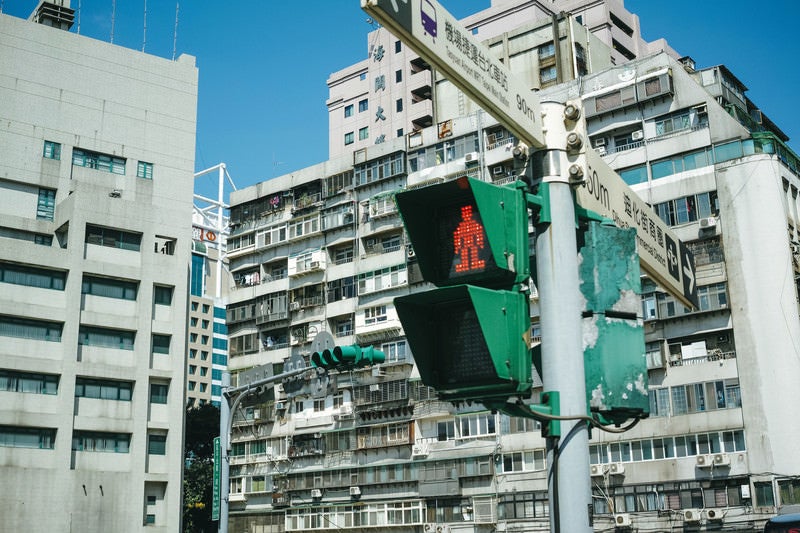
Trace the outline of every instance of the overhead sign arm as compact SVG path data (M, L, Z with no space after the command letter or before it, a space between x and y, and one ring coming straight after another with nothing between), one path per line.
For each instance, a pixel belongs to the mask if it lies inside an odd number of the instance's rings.
M437 70L444 74L450 81L504 125L518 138L533 148L544 148L539 100L529 87L517 80L503 63L498 59L459 22L435 0L361 0L361 7L375 19L398 37Z

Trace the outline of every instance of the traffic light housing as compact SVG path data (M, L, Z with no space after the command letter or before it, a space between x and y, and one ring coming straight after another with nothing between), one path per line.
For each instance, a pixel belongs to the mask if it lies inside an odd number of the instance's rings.
M409 238L412 243L423 278L437 286L467 284L508 289L515 284L527 280L530 274L527 207L524 194L521 189L497 186L471 178L465 177L456 180L428 187L397 193L395 199Z
M331 349L327 349L313 352L311 356L311 363L312 367L330 370L334 369L338 370L350 368L367 366L384 362L385 358L385 353L371 346L365 347L356 344L348 346L336 346Z
M527 204L523 184L503 187L465 177L450 182L398 193L395 198L424 279L440 288L396 298L395 305L423 382L436 389L442 400L504 400L511 396L529 394L532 386L527 281L530 275Z
M423 382L436 390L440 398L450 400L479 400L529 394L532 386L529 334L530 324L527 295L519 292L489 289L465 285L459 285L395 298L395 305L403 326Z

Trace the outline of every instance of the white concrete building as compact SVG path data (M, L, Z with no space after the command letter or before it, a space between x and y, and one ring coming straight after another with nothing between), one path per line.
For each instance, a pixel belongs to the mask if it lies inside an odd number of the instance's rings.
M74 531L97 532L178 531L180 527L183 456L184 379L198 70L191 55L170 61L69 33L72 11L67 2L41 3L31 21L0 15L0 249L0 472L5 488L0 495L0 531Z
M500 184L513 180L512 135L411 56L392 58L405 52L385 30L370 33L370 59L331 76L331 160L236 192L232 197L229 255L236 280L229 307L230 365L234 372L271 364L277 372L290 356L308 356L316 332L331 332L339 344L371 345L386 352L386 362L378 368L335 373L329 386L267 391L235 413L230 476L231 530L286 531L357 529L367 531L428 532L550 531L544 441L533 422L491 413L480 406L443 403L420 380L393 304L394 297L426 289L392 199L394 192L467 175ZM689 57L681 58L662 41L649 45L638 38L638 19L617 2L546 2L505 1L466 20L513 68L515 52L528 58L527 80L543 99L582 101L591 145L695 252L701 309L690 312L645 278L642 304L649 372L650 418L619 436L593 430L590 451L595 531L756 531L782 505L800 502L800 470L790 447L799 438L788 394L800 376L796 274L800 269L797 220L800 165L784 134L745 96L746 87L722 65L698 70ZM574 14L536 24L518 14L541 6ZM423 123L400 113L422 102L430 116ZM370 127L367 137L348 144L347 132ZM539 333L535 292L531 320L534 343ZM387 82L403 78L390 93ZM564 37L553 43L553 26ZM382 76L388 89L374 85ZM374 114L382 107L386 121Z

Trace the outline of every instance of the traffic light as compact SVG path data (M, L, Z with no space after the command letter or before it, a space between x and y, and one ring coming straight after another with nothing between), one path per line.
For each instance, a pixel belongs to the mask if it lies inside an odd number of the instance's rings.
M384 352L378 350L371 346L365 347L356 344L348 346L336 346L332 349L327 349L313 352L311 356L311 363L313 367L327 369L327 370L336 369L338 370L350 368L367 366L384 362L385 358Z
M523 189L516 186L501 187L470 178L461 178L453 181L396 194L396 201L424 279L440 288L396 298L395 305L423 382L436 389L441 399L460 400L506 399L511 396L529 394L532 385L527 282L530 274L527 203Z
M395 198L408 235L411 241L424 279L438 286L444 286L469 283L485 287L508 288L527 279L530 274L527 207L522 189L502 187L465 177L450 182L398 193Z

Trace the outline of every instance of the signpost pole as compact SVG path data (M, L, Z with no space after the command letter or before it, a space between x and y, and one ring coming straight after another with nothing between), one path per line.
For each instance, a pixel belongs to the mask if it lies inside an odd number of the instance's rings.
M582 306L579 288L579 278L573 197L566 167L564 113L564 104L542 103L548 147L555 148L543 159L549 163L540 186L549 188L551 221L537 227L536 252L542 344L542 374L545 390L559 391L561 416L580 416L586 414L586 403L582 339L580 335ZM548 485L552 533L567 532L590 532L589 513L591 502L591 488L589 472L588 427L585 421L563 420L561 424L561 437L548 437L547 442Z
M220 515L218 525L218 533L228 533L228 518L229 512L228 497L230 485L229 480L229 454L230 444L229 440L232 415L231 411L230 400L226 392L230 386L230 373L223 371L222 380L222 400L220 403L220 450L221 454L220 469Z

